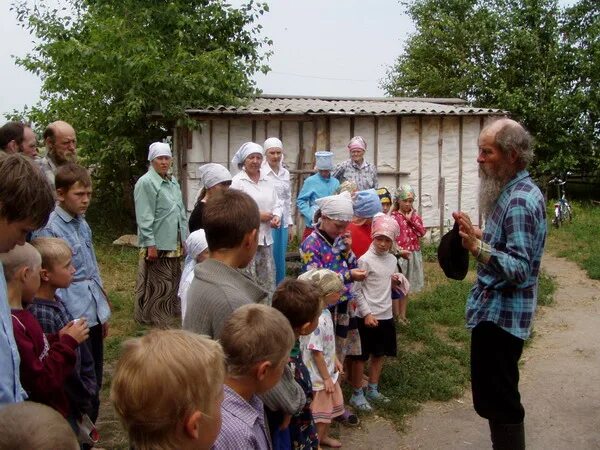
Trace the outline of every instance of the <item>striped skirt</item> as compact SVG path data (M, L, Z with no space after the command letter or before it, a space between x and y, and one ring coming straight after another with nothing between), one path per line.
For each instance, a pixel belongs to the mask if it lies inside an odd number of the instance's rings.
M179 325L181 316L180 303L177 295L182 269L182 257L160 257L155 261L148 261L140 256L139 263L139 268L136 283L135 294L134 319L141 324L146 324L162 328L166 328Z

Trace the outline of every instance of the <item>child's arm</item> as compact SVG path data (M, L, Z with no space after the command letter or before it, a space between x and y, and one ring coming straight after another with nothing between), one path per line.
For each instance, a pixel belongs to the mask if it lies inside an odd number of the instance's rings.
M300 385L295 381L294 376L290 368L286 365L281 379L273 388L259 396L267 407L273 411L281 411L286 414L294 415L302 410L306 403L306 397Z
M324 382L325 388L326 393L334 393L334 384L328 371L324 356L322 351L316 350L311 350L311 353L318 371L320 375Z
M20 377L26 390L39 399L48 399L56 390L62 390L66 379L73 371L76 360L75 349L79 344L72 336L65 335L54 341L50 346L46 356L41 359L37 353L34 337L24 327L21 322L16 323L13 318L13 330L21 359L20 370ZM40 327L39 331L40 339L43 339L43 333Z
M413 230L418 237L423 237L426 233L423 223L422 219L416 212L414 210L411 219L407 218L407 223Z
M371 309L365 297L364 292L365 286L363 281L355 283L354 296L356 300L359 316L365 319L365 325L370 327L377 326L377 320L373 317ZM361 257L358 261L358 268L364 270L367 274L369 271L369 266L367 262Z

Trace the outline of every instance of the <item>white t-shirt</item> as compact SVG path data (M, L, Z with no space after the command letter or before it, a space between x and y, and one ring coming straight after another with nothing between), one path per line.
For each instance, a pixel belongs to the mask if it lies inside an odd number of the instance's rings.
M397 260L390 252L383 255L378 255L370 248L358 261L358 267L367 271L367 276L364 281L355 283L355 294L357 298L359 317L364 317L370 313L378 320L384 320L393 318L392 305L391 290L392 275L398 272L397 267Z

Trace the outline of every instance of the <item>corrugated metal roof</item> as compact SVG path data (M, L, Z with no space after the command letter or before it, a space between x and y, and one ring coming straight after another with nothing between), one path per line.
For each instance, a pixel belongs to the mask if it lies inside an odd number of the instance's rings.
M221 105L199 109L189 109L185 111L189 114L224 114L249 115L390 115L505 115L505 111L487 108L477 108L466 105L466 102L460 99L431 99L386 97L378 98L346 98L270 95L262 95L250 101L247 105L237 107Z

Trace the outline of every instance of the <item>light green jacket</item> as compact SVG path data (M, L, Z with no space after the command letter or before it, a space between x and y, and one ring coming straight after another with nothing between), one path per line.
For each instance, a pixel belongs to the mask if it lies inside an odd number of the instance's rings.
M174 251L177 247L178 230L183 243L187 237L187 221L185 208L183 204L181 191L178 182L172 178L163 179L151 166L147 173L138 180L134 189L134 194L136 217L138 228L138 247L145 247L156 246L158 250Z

